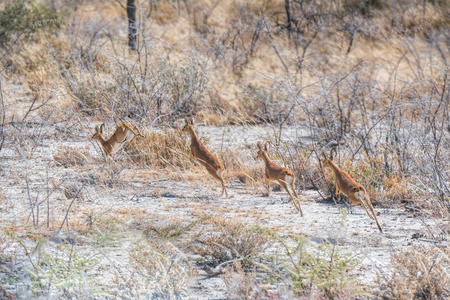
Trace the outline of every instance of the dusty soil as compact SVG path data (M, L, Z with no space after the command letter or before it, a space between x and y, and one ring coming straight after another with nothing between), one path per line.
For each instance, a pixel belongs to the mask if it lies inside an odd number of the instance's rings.
M426 216L426 212L419 212L400 206L384 208L378 205L375 210L384 232L379 232L374 221L369 219L362 207L353 207L352 213L342 214L334 202L322 200L315 191L301 190L304 217L300 217L284 191L273 191L267 197L262 186L246 186L237 179L228 178L228 198L220 197L220 186L209 177L204 169L195 166L188 172L162 171L127 163L125 151L121 150L112 162L105 163L97 144L89 140L90 130L80 128L61 138L60 130L65 124L49 124L42 126L42 142L19 147L7 142L0 153L1 185L4 193L0 220L2 228L16 228L17 232L45 232L45 212L47 184L58 187L50 197L50 220L53 229L45 234L48 238L45 248L51 250L68 237L77 240L78 251L97 255L99 261L93 272L102 288L109 295L121 294L114 280L118 272L125 274L129 268L128 254L135 241L142 238L142 231L149 224L165 224L175 221L189 223L204 215L219 215L226 218L239 220L250 226L258 226L271 229L281 237L291 235L309 238L312 246L324 243L336 243L340 251L347 253L361 261L357 271L360 281L374 287L377 276L383 277L390 275L390 261L391 255L412 245L433 246L437 244L448 245L448 236L437 236L436 228L449 225L445 221ZM269 126L217 127L196 125L200 137L207 138L210 149L248 151L248 159L252 161L255 141L269 137L278 130ZM110 213L119 215L125 212L129 216L123 221L132 228L114 235L113 241L99 248L74 229L78 225L95 221ZM191 299L219 299L228 298L227 289L221 277L208 277L203 270L197 270L190 280L185 294ZM63 145L86 150L86 159L82 165L61 166L55 163L54 157ZM73 186L75 190L82 188L81 197L74 202L69 214L70 232L65 228L57 232L71 202L64 194L63 187ZM302 140L308 142L307 132L300 127L282 130L282 140ZM34 198L42 201L40 225L33 228L30 203ZM21 264L27 265L23 250L15 244L6 249L18 257ZM185 236L173 243L189 243L189 236ZM35 125L29 124L24 130L34 133ZM100 182L102 174L108 174L108 180ZM263 168L262 162L253 161L259 165ZM14 132L9 126L7 132ZM193 234L200 228L193 228Z

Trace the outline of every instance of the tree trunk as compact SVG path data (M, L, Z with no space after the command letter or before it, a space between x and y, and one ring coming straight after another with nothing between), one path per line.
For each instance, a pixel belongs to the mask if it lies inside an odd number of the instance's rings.
M291 28L291 26L292 20L290 10L290 2L289 0L285 0L285 6L287 21L287 26L288 32Z
M136 45L137 39L137 30L136 13L136 9L135 0L127 0L127 15L129 23L129 30L128 39L129 39L128 43L132 50L137 50L137 43Z

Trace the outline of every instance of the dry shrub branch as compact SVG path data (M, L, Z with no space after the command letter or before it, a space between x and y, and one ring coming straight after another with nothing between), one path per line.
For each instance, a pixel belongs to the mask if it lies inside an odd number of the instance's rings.
M216 217L207 222L212 226L212 230L204 233L196 239L193 247L193 251L198 254L207 259L207 263L214 268L237 260L241 261L242 266L247 267L252 266L252 260L263 253L270 245L270 239L263 233L257 229L253 229L249 228L237 220L228 220L220 217Z
M383 297L386 299L444 299L450 297L450 251L446 248L424 248L412 247L407 250L393 255L392 259L393 269L393 273L387 281L382 286Z

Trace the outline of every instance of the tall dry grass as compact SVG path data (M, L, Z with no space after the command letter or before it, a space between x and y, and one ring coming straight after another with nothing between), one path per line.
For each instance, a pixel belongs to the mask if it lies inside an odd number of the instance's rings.
M382 296L387 299L444 299L450 296L450 280L449 273L450 257L448 249L442 248L424 248L412 247L407 250L394 254L392 258L393 268L392 274L386 278L382 285ZM381 277L377 280L381 281Z
M184 170L191 166L191 159L190 150L188 146L188 137L180 130L176 130L168 128L161 131L142 131L146 138L136 138L126 147L126 151L129 156L131 161L137 164L147 166L151 166L155 168L170 168Z

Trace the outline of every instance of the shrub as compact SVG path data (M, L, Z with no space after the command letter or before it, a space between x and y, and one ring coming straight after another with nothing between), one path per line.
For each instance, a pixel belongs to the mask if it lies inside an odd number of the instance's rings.
M391 277L382 286L382 295L384 299L444 299L450 297L450 252L448 248L418 248L414 246L405 251L401 251L393 255L391 260L393 267L393 272Z
M124 175L123 172L123 168L117 164L113 164L115 165L112 165L107 168L103 168L100 170L98 172L95 176L97 177L97 184L103 184L110 187L119 186L123 184Z
M209 221L213 229L199 236L195 241L194 248L194 252L207 259L207 263L214 267L222 263L237 259L242 260L242 266L245 267L252 265L252 260L265 251L270 246L271 238L266 235L257 229L249 228L239 221L226 219L221 217L217 217Z
M145 118L159 120L173 119L183 115L194 115L204 108L206 104L208 87L207 64L195 55L181 62L172 64L167 61L157 59L148 61L148 68L144 69L130 63L113 62L104 64L108 71L97 72L93 62L83 62L76 58L81 55L75 49L71 54L73 63L69 68L61 70L66 85L76 98L78 110L87 114L93 114L116 115L119 119L130 118L140 120ZM79 72L86 69L91 71ZM144 54L150 56L150 52ZM62 60L59 64L65 64Z
M4 10L0 11L0 48L7 46L9 41L13 42L16 39L13 36L17 37L24 30L23 36L24 38L31 39L40 29L51 30L60 27L60 21L57 11L52 7L45 4L34 2L30 0L22 0L14 1L8 0Z
M85 164L87 160L88 155L89 155L87 147L83 148L77 148L68 146L60 145L56 151L53 157L56 164L64 167L81 166Z
M146 296L143 298L166 299L180 299L185 293L185 288L187 287L190 268L187 259L181 251L169 242L160 240L142 241L135 243L129 257L134 274L128 278L133 279L126 283L132 293L133 299L137 296Z
M353 12L357 12L364 16L370 16L374 10L380 10L382 7L382 1L380 0L345 0L343 4L343 6L346 11Z
M298 238L296 248L290 248L282 241L287 253L288 258L286 266L286 269L290 276L294 287L294 292L301 294L313 293L311 291L318 291L330 299L339 298L337 299L352 297L356 295L361 295L364 293L361 286L352 271L357 267L359 261L354 258L350 258L347 254L339 252L336 245L330 245L324 244L314 249L308 249L308 240Z
M153 232L161 239L167 239L176 238L189 231L196 225L207 220L211 218L210 216L206 216L192 222L188 223L175 219L167 219L161 224L155 225L157 224L149 224L147 229L143 233L150 237Z
M241 101L246 116L250 117L253 122L267 124L279 124L289 119L292 112L292 102L288 95L282 92L274 90L274 87L268 91L262 86L249 84L244 88L245 93L243 98Z
M265 299L263 291L258 281L256 273L250 272L246 272L239 261L235 261L231 267L227 269L223 277L226 286L231 299Z
M31 290L34 295L42 295L44 296L53 295L59 298L63 297L68 298L86 298L96 292L97 280L91 275L90 270L99 262L90 255L85 255L73 249L75 248L63 244L59 246L58 251L50 253L44 251L44 245L41 240L36 246L40 253L37 258L29 256L30 261L35 260L33 264L25 268L31 280Z
M14 251L10 251L14 248L15 244L14 240L10 233L6 230L2 231L0 237L0 299L15 299L17 296L17 292L16 288L18 281L23 280L22 273L17 266L13 263L14 259L13 255L10 254Z

